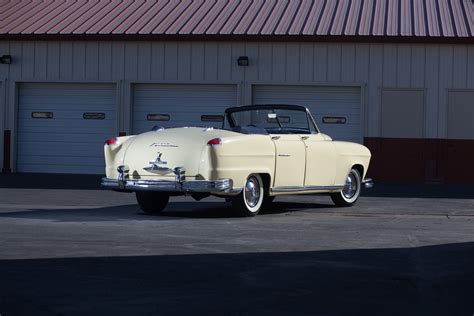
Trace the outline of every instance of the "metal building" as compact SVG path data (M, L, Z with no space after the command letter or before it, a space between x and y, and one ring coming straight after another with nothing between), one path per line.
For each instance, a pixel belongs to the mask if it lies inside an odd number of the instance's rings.
M228 106L255 103L288 103L305 105L311 109L321 130L336 139L365 143L374 154L370 174L380 181L458 183L474 183L474 169L470 167L474 157L474 4L471 0L410 1L406 0L290 0L220 1L216 0L162 1L141 0L29 1L3 1L0 7L0 127L4 137L0 140L2 172L77 173L103 173L102 147L104 140L113 135L144 132L154 126L220 126L212 120Z

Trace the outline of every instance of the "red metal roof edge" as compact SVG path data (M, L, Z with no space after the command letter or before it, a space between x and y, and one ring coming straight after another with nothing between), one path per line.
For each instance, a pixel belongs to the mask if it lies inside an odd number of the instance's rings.
M461 43L474 44L474 37L463 37L455 36L451 37L441 36L401 36L373 35L249 35L207 34L200 34L196 35L188 34L87 34L0 34L0 40L31 40L40 41L47 40L51 41L70 40L93 41L234 41L245 41L250 42L261 41L266 42L273 41L280 42L284 41L289 42L353 42L376 43Z

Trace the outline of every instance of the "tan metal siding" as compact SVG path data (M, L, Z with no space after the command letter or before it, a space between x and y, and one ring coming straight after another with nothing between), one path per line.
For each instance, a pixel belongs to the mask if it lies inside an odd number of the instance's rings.
M385 138L423 138L424 104L424 95L423 90L388 89L387 89L383 89L382 94L381 136Z
M452 84L453 80L453 45L440 45L439 58L439 72L437 76L439 80L438 89L438 109L439 109L437 118L438 122L438 129L437 131L438 137L444 138L447 137L447 122L446 118L447 110L447 101L448 97L447 90L449 88L454 88Z
M383 65L384 49L383 45L379 44L377 45L370 45L369 66L368 93L368 97L366 109L367 115L366 120L367 128L365 136L380 136L380 120L379 120L381 111L380 106L380 90L383 85L383 74L384 69Z
M439 82L438 78L439 74L439 45L431 45L426 48L425 64L427 65L425 69L425 87L427 87L425 95L427 105L425 115L425 136L428 138L437 138L438 124L437 120L439 109L439 104L438 100L439 94Z
M469 45L467 48L468 52L467 63L467 87L474 87L474 45Z
M3 65L2 77L9 79L7 90L13 92L13 96L9 97L7 110L10 114L14 105L14 81L54 81L113 82L122 81L122 103L126 106L130 99L127 90L131 82L156 82L217 83L222 81L247 84L255 83L356 85L365 86L363 98L367 116L365 136L380 136L380 105L382 88L419 88L426 89L425 138L446 137L447 88L474 88L474 45L456 44L390 44L340 43L204 42L159 42L37 41L3 41L2 52L11 54L15 62L9 66ZM235 60L241 55L249 55L250 67L238 67ZM248 102L251 98L249 91L244 89L240 102ZM7 128L14 126L14 116L7 114ZM127 126L126 119L123 128Z
M411 72L410 76L411 82L411 87L416 88L423 88L425 84L425 63L426 65L425 58L425 45L419 45L415 44L410 46L411 48L411 54L410 58L411 66Z
M474 97L474 90L454 90L448 92L448 99L447 130L448 128L447 138L452 139L474 139L474 132L473 117L474 105L473 101Z

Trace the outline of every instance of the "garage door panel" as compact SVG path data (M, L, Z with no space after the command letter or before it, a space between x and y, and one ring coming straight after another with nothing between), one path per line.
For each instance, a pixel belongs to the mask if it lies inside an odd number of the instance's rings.
M116 99L115 85L109 84L65 84L32 83L21 85L19 91L19 102L17 144L17 168L19 172L85 173L104 173L103 145L105 139L116 134L117 116L115 109ZM53 112L53 118L32 118L32 112ZM106 116L102 119L91 119L91 117L84 117L84 113L92 113Z
M30 173L58 173L81 174L104 174L104 168L103 164L95 166L91 165L87 166L86 173L84 167L80 165L75 164L71 165L45 164L41 165L41 170L38 169L38 164L31 164L23 163L21 172ZM62 172L58 172L59 169Z
M222 126L222 122L205 122L201 121L201 115L222 115L227 107L234 106L237 102L237 85L190 85L186 84L180 85L156 84L139 84L134 86L133 111L133 132L136 134L150 130L153 126L167 127L190 126L207 126L218 127ZM169 121L158 121L148 120L148 114L164 114L169 115Z
M103 130L112 128L116 126L116 121L110 120L92 120L85 122L81 122L81 120L55 120L53 119L49 120L45 120L35 119L31 120L27 117L24 117L25 121L22 126L26 128L62 128L64 132L64 128L77 128L83 131L87 132L91 128L100 128Z
M28 97L24 97L23 100L26 109L36 108L36 105L40 104L44 106L50 108L59 109L64 109L63 104L64 100L60 96L57 98L49 98L41 96L41 97L30 96ZM100 97L76 96L67 96L70 98L76 97L82 100L70 100L68 104L75 105L80 105L86 108L94 109L98 108L107 109L107 107L104 107Z
M94 128L98 127L103 128L111 128L116 126L116 120L83 120L82 118L72 119L64 119L60 118L50 119L31 119L31 117L25 116L20 116L19 119L24 121L23 127L40 128L46 128L50 127L59 128L80 128L84 131L87 131L88 128Z
M108 135L102 131L98 133L61 133L57 132L47 133L34 133L28 136L28 133L19 133L18 136L21 139L25 139L25 137L29 137L29 142L32 143L38 142L47 143L46 140L51 143L58 142L62 143L67 142L81 143L82 142L89 144L92 143L96 143L98 138L102 140L104 143L106 139L114 135ZM28 142L23 142L21 143L25 144Z
M109 134L108 132L104 131L104 127L89 128L87 129L87 133L83 132L83 128L79 127L72 127L64 126L68 128L68 132L73 133L88 134L103 135L107 135L107 138L112 136L116 134L117 133ZM22 130L23 137L25 133L37 134L48 133L61 133L64 131L64 127L43 127L42 132L40 133L34 131L37 130L35 126L31 126L33 127L24 127ZM113 128L112 125L111 128Z
M227 103L227 101L222 103L217 102L216 105L209 103L189 102L189 105L187 101L180 99L182 103L178 108L173 109L173 113L201 113L203 112L196 107L197 103L198 104L205 107L206 111L216 111L223 114L220 104ZM151 111L156 111L157 109L156 105L154 105L156 101L150 101L151 105L147 106L141 106L139 105L135 107L135 111L139 113L139 112L148 113ZM165 109L176 105L166 105L161 103ZM234 105L225 105L229 107Z
M20 148L18 151L19 156L17 161L22 161L26 158L30 161L36 161L35 159L40 156L49 155L56 156L60 158L83 157L98 157L102 160L104 158L96 153L100 151L103 155L103 140L101 144L77 143L72 147L64 148L64 142L44 142L40 144L32 142L23 142L19 143ZM82 162L78 159L77 163L79 164Z
M23 90L22 95L27 96L41 96L39 95L49 96L51 95L50 91L53 90L57 91L60 90L63 94L71 96L80 96L93 94L95 96L100 96L107 97L110 95L110 91L111 85L106 84L88 83L75 84L53 83L25 83L21 85ZM79 84L80 88L78 89Z
M63 104L54 105L50 104L39 104L26 106L22 107L23 111L18 114L24 114L27 116L31 116L31 113L40 111L47 112L54 112L54 116L61 115L66 115L66 117L73 115L78 117L82 117L83 113L87 112L100 113L104 113L106 118L115 118L116 115L115 112L111 112L109 107L102 104L95 105L93 104L75 104L71 103L67 104L72 108L70 109L65 109Z
M75 163L69 163L68 160L57 156L48 156L44 155L46 156L38 156L37 159L36 163L40 163L42 165L61 165L66 166L75 165ZM86 165L91 166L89 165L96 166L101 166L103 163L103 159L102 159L98 157L81 157L81 161ZM26 164L30 164L29 160L25 158L21 158L18 163ZM69 157L74 159L74 156Z
M320 130L329 135L336 140L343 140L348 141L361 142L362 138L360 134L360 88L356 87L321 87L307 86L263 85L255 85L253 88L253 103L258 104L293 104L305 106L309 108ZM328 124L323 122L323 117L342 117L346 120L344 124Z
M31 112L27 112L29 113L24 113L18 116L18 119L24 120L26 125L33 126L63 126L71 124L73 125L82 127L87 126L104 126L104 124L108 124L112 125L116 123L116 119L115 115L109 115L107 119L84 119L82 115L103 115L103 112L83 112L75 114L68 115L60 114L57 112L53 112L53 118L32 118ZM35 113L44 113L50 111L39 111Z

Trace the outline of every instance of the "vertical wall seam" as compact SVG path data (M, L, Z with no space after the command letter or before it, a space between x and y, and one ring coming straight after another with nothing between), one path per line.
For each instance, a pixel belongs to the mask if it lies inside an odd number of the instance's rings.
M20 52L21 58L23 61L23 46L24 42L21 42L19 46L20 48ZM20 70L19 68L20 77L24 76L23 75L23 63L20 63ZM9 78L10 76L10 67L8 67L7 74ZM8 50L11 55L11 49L9 45L9 50ZM9 44L10 46L10 41Z
M326 63L325 76L324 80L327 82L329 78L329 69L328 64L329 58L328 54L329 52L329 48L328 44L325 44L325 58Z
M283 67L284 71L284 80L287 81L287 71L288 53L287 49L288 51L288 44L286 43L284 43L284 55L285 67Z
M463 45L465 46L466 56L466 68L465 81L465 85L463 85L467 88L469 88L468 74L469 72L469 46L467 45Z
M206 51L208 50L206 42L204 42L203 45L203 57L202 55L203 63L203 68L202 79L205 80L206 80ZM244 71L245 73L245 68Z
M451 79L450 83L449 88L453 88L454 84L454 70L455 60L454 51L454 47L450 45L451 55L451 61L452 59L451 66Z
M269 58L270 62L273 64L274 47L274 43L271 43L270 46L271 47L270 54L271 56ZM271 65L270 70L270 78L273 79L273 68Z
M413 88L413 77L412 73L413 67L412 60L413 62L413 47L410 45L408 46L410 51L409 56L409 73L408 71L409 77L409 84L408 82L409 87Z
M440 54L440 47L441 46L437 45L437 61L438 65L437 69L438 73L437 80L437 89L438 91L437 96L436 115L436 137L439 138L440 138L439 122L440 102L441 102L440 97L441 92L440 89L440 73L441 69Z
M398 86L399 68L399 64L398 59L400 46L398 45L397 44L395 51L395 56L394 60L395 64L395 86Z
M32 64L33 76L31 77L35 78L36 76L36 43L38 42L34 41L33 44L33 50L32 55L33 59ZM23 44L22 42L21 47Z
M426 67L427 61L426 48L426 44L422 44L423 50L423 59L424 63L423 76L423 88L424 86L426 90Z
M62 57L61 46L61 42L58 42L58 79L61 79L61 65Z
M339 68L339 82L342 82L343 80L343 75L342 71L343 67L342 68L343 62L342 46L339 44L335 44L340 47L339 51L340 51L339 61L338 62L340 67Z
M232 61L234 57L233 54L233 45L235 44L231 43L230 44L230 57L229 55L230 61L230 75L229 73L231 80L233 77L233 66Z
M217 55L216 72L217 70L216 79L219 80L220 78L220 61L219 63L220 58L219 58L221 53L220 50L221 49L220 42L218 42L216 43L217 51Z

